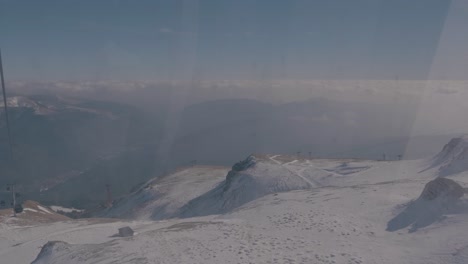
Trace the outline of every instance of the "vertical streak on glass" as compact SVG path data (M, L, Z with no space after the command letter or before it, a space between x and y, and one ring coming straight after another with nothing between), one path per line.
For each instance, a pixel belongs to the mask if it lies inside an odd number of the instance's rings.
M13 150L11 134L10 127L8 110L6 92L4 77L3 66L2 60L1 49L0 50L0 74L2 89L3 98L4 106L5 117L7 129L9 145L9 152L10 156L9 157L12 162L13 160Z

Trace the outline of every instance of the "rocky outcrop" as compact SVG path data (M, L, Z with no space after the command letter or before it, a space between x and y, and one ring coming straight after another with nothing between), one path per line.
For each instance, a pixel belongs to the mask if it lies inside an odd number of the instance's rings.
M465 191L463 187L459 184L451 179L443 178L437 178L431 181L426 184L424 189L420 197L421 199L429 201L439 198L446 199L458 199L463 196Z

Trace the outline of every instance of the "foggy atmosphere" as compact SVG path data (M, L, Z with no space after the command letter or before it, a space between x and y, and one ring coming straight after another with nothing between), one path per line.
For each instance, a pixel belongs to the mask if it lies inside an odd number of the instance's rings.
M309 0L180 0L28 1L0 0L0 67L2 86L0 117L0 263L349 263L468 263L468 241L462 230L468 227L468 103L468 2L461 0L331 0L327 1Z

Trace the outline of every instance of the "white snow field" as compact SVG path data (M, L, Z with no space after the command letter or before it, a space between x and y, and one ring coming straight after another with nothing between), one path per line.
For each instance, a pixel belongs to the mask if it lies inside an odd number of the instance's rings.
M468 263L468 195L463 196L464 188L468 187L468 171L461 165L468 161L464 154L468 148L468 137L452 140L436 157L422 160L382 161L354 160L315 160L277 155L254 155L235 165L231 171L225 168L199 167L188 168L150 182L134 193L117 202L111 210L104 212L103 216L121 218L112 220L108 218L57 222L45 225L22 226L4 222L0 227L0 263L60 264L65 263L339 263L348 264L371 263L408 263L413 264ZM118 227L129 226L137 233L132 237L122 238L115 236ZM442 176L455 181L455 188L450 180L432 181ZM430 180L435 183L426 188L427 194L421 194ZM462 192L451 193L455 189Z

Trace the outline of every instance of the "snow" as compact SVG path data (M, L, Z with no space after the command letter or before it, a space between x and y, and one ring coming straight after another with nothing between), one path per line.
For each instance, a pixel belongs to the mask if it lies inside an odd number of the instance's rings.
M38 213L40 211L30 208L26 208L22 209L25 211L29 211Z
M17 226L12 223L0 225L0 259L6 263L29 263L35 259L34 264L75 263L298 263L328 263L347 264L370 263L451 264L468 263L468 239L464 230L468 230L468 200L467 196L448 202L436 199L428 201L419 198L426 184L438 176L439 167L427 168L427 160L383 161L353 160L310 160L277 155L260 156L256 155L247 162L248 166L236 166L236 170L208 167L192 167L150 182L141 189L118 202L107 214L134 219L126 221L115 219L68 221L30 227ZM468 184L468 171L464 170L447 176L466 188ZM119 227L129 226L137 233L133 238L120 238L115 236ZM62 241L47 244L40 255L40 248L49 241Z
M434 157L432 161L431 167L438 167L439 175L441 176L445 176L453 174L464 171L468 169L468 135L465 135L458 138L451 139L449 143L445 145L441 152Z
M223 213L228 212L246 203L261 197L273 193L308 189L321 186L314 178L326 177L327 173L320 169L308 168L310 173L304 174L305 168L299 164L297 160L283 164L279 164L273 160L269 159L261 159L250 157L241 163L250 164L242 170L231 170L228 174L225 181L221 182L217 187L206 193L192 200L182 207L179 212L179 217L189 217Z
M139 190L129 196L114 203L114 206L100 216L109 217L115 217L150 220L151 219L155 220L175 217L179 209L189 201L207 192L221 182L225 177L230 169L222 167L200 166L196 166L187 169L183 169L167 177L159 178L146 184Z
M38 208L39 209L43 212L50 214L54 214L47 209L39 205L37 206Z
M60 206L54 205L52 206L48 206L55 212L59 212L59 211L67 213L77 212L81 212L84 210L73 208L68 208Z
M72 243L101 243L115 239L110 237L116 233L118 229L126 224L120 222L112 223L95 223L88 221L76 221L74 222L60 222L51 224L28 227L5 225L0 226L0 255L1 263L29 263L34 260L43 245L47 242L53 240L63 240Z

